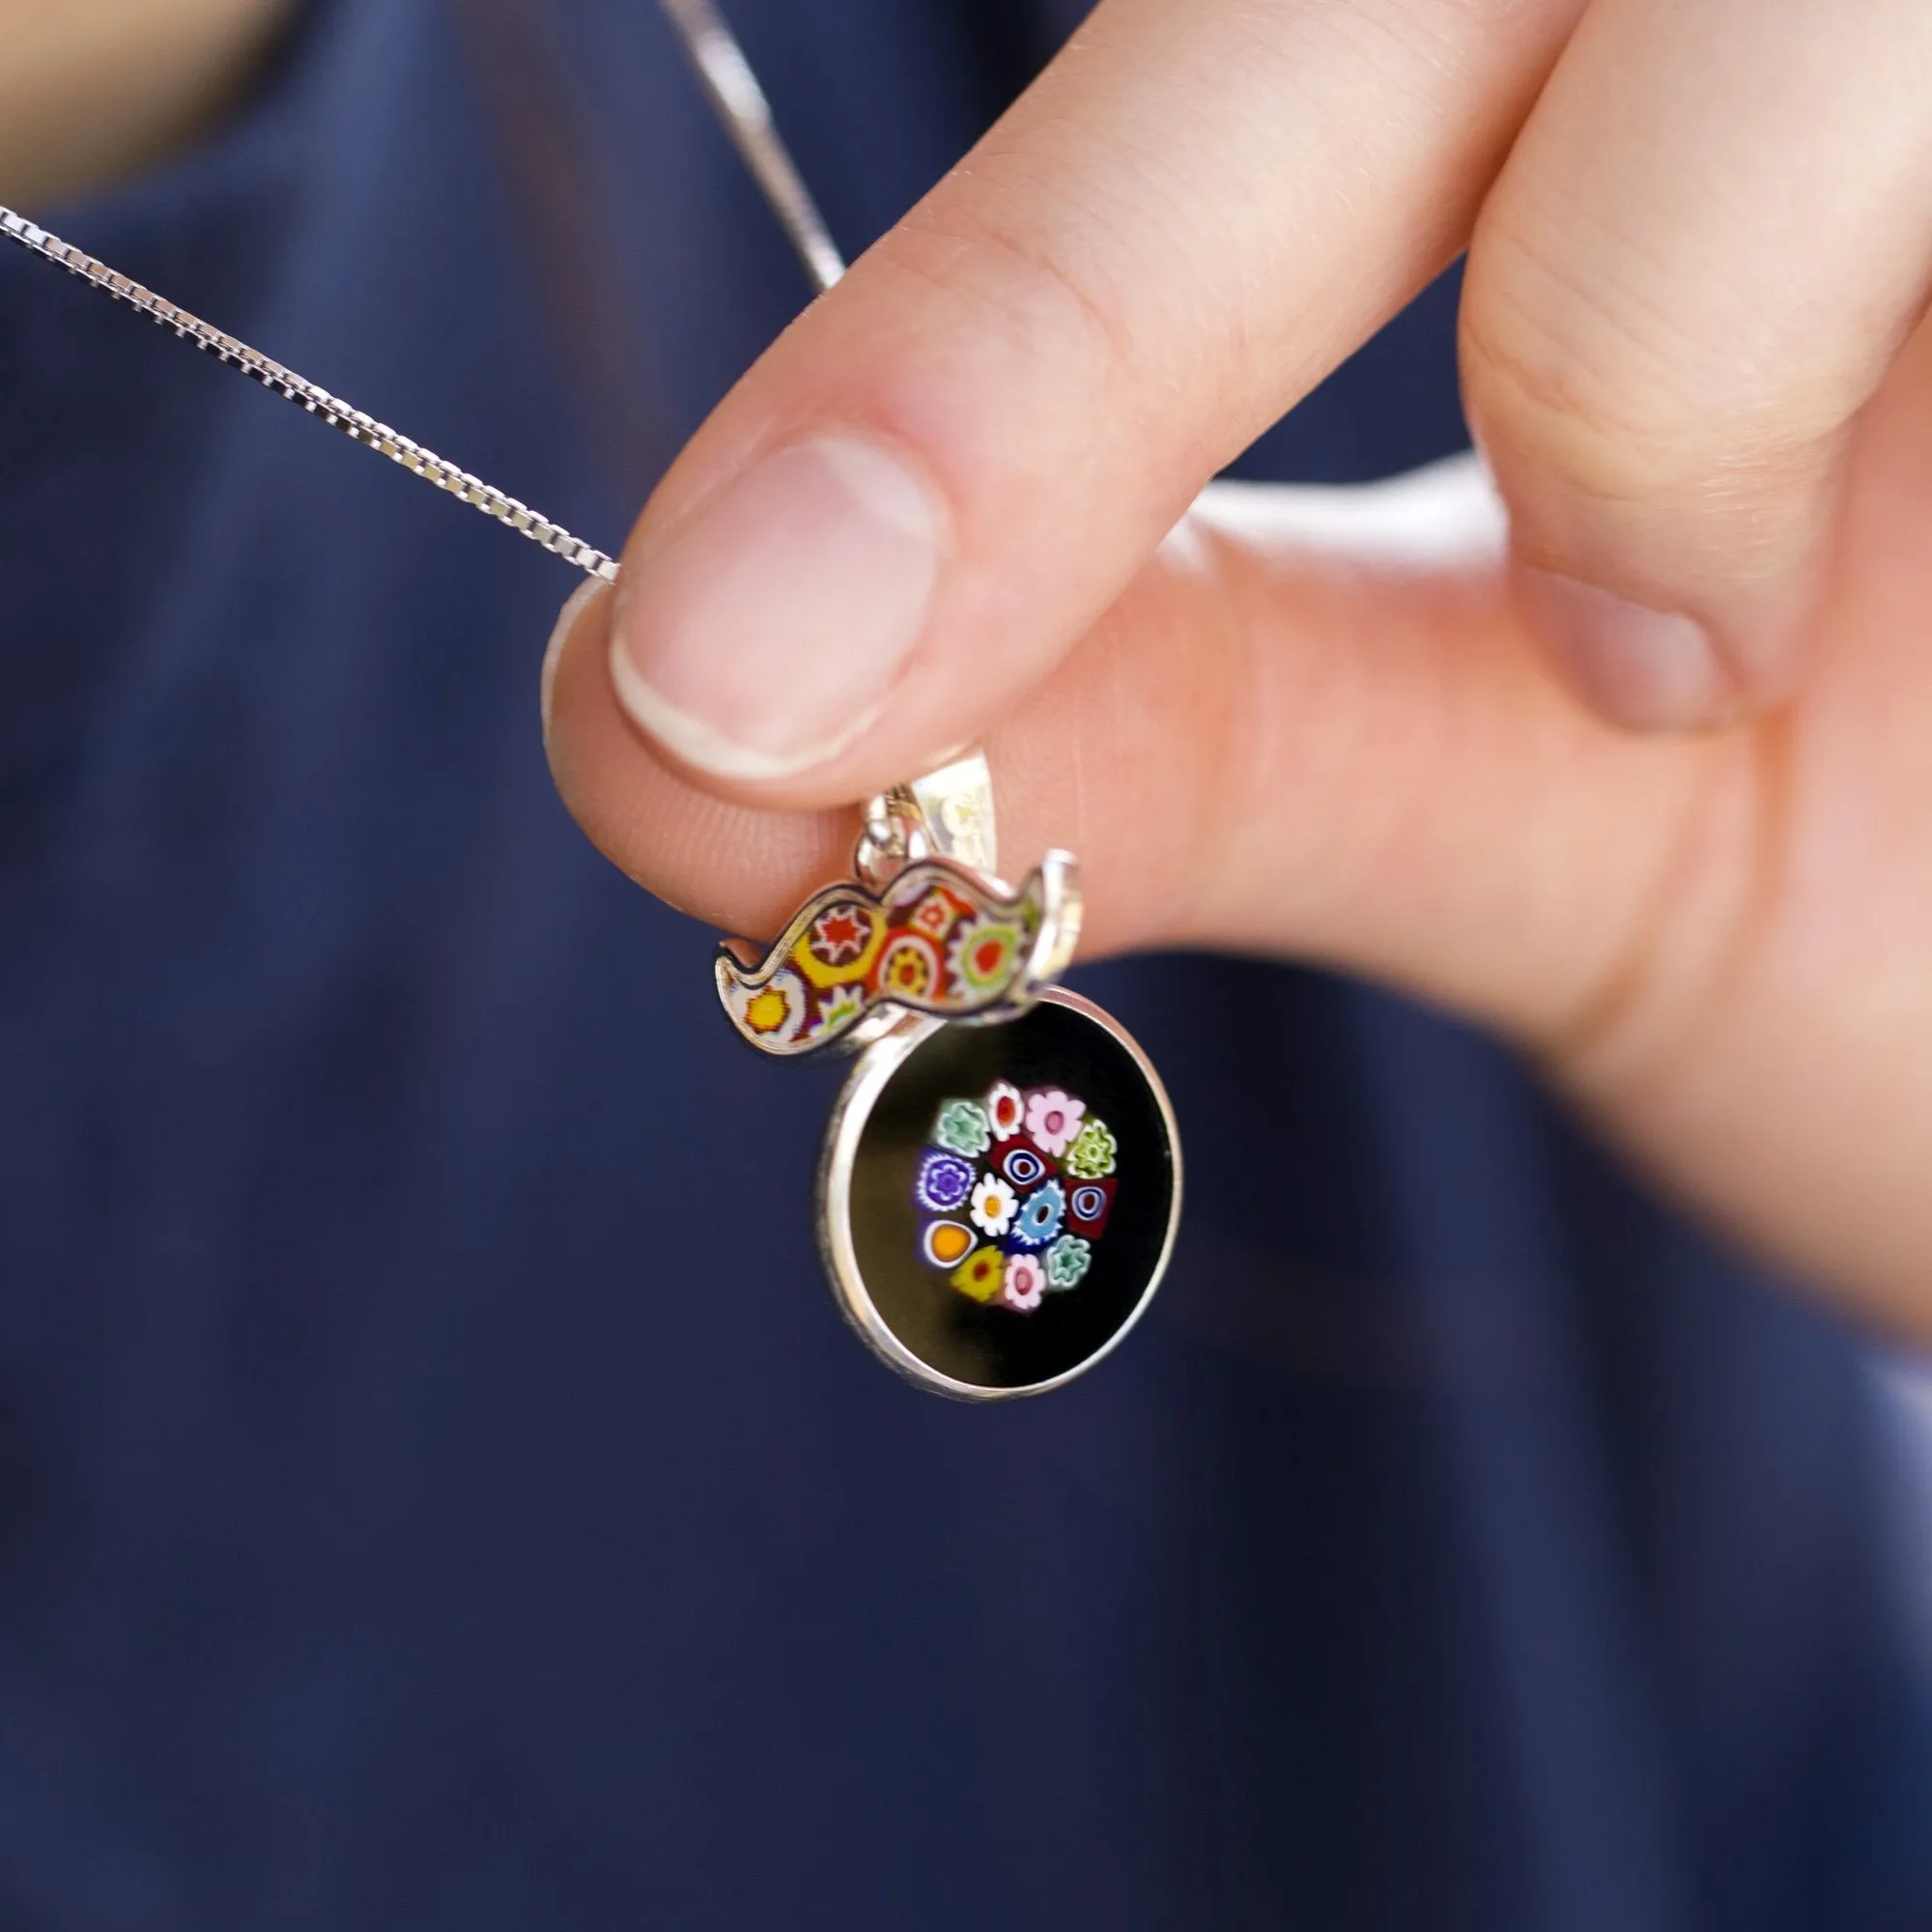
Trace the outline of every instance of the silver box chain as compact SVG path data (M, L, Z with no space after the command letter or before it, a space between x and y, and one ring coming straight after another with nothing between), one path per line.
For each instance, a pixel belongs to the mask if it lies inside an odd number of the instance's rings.
M314 415L599 580L611 581L617 576L617 562L540 514L230 335L162 298L13 211L0 206L0 234L84 280Z
M617 561L530 508L242 342L161 298L10 209L0 206L0 234L139 312L343 433L599 580L615 581ZM773 124L770 108L740 46L711 0L660 0L664 11L694 64L711 102L820 290L831 288L844 266Z

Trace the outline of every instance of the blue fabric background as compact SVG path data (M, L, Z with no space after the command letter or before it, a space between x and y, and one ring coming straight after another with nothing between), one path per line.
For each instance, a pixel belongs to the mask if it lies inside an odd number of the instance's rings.
M1305 972L1209 960L1139 960L1081 974L1168 1069L1190 1149L1191 1219L1158 1311L1104 1372L1046 1402L985 1413L923 1399L878 1372L838 1326L808 1242L808 1188L828 1079L757 1065L712 1012L707 935L635 892L585 846L550 791L535 729L535 667L569 573L23 255L0 266L0 1925L24 1932L493 1928L1428 1928L1428 1932L1886 1932L1932 1920L1932 1723L1905 1636L1866 1367L1845 1337L1690 1236L1595 1155L1494 1047L1391 1000ZM59 224L120 267L608 545L679 439L804 298L798 272L645 4L341 0L313 14L250 113L197 157ZM863 244L961 153L1071 16L982 0L737 0L733 9L841 241ZM1459 442L1447 284L1259 447L1249 474L1343 478L1394 470Z

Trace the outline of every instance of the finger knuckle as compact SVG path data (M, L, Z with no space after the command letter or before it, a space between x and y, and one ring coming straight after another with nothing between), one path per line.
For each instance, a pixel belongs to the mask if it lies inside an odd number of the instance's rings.
M893 258L898 270L931 285L948 302L965 304L982 327L992 327L1031 355L1045 355L1061 366L1090 366L1100 372L1131 359L1132 348L1124 324L1103 288L1092 287L1067 255L1035 234L1026 221L1006 218L998 207L961 207L955 203L931 203L905 223L895 240Z
M1842 423L1843 412L1761 357L1726 353L1726 344L1704 341L1693 323L1662 298L1646 298L1631 277L1612 287L1554 250L1536 251L1518 239L1492 242L1471 261L1460 323L1463 378L1469 413L1499 465L1523 465L1542 490L1556 489L1609 508L1662 504L1717 509L1777 491L1815 469Z

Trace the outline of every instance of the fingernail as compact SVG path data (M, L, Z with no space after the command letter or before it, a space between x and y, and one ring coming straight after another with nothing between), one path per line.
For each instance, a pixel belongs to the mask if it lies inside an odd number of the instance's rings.
M580 586L562 608L547 644L540 671L539 694L540 718L543 740L547 747L550 740L554 691L557 668L566 646L580 619L590 604L609 593L611 586L602 580L590 579Z
M1568 576L1520 564L1514 573L1519 606L1571 682L1596 710L1621 725L1641 730L1690 729L1720 722L1737 707L1737 691L1703 625L1687 614L1653 609Z
M662 549L628 561L620 580L610 664L617 696L633 719L683 761L723 778L768 779L810 769L842 751L878 715L923 632L943 552L943 515L929 488L888 449L856 436L827 433L766 455L668 537Z

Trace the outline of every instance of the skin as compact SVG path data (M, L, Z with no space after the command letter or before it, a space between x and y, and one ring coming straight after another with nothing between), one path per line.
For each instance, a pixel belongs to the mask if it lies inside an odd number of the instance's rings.
M0 0L0 201L33 212L112 183L172 154L218 117L243 85L287 10L284 0Z

